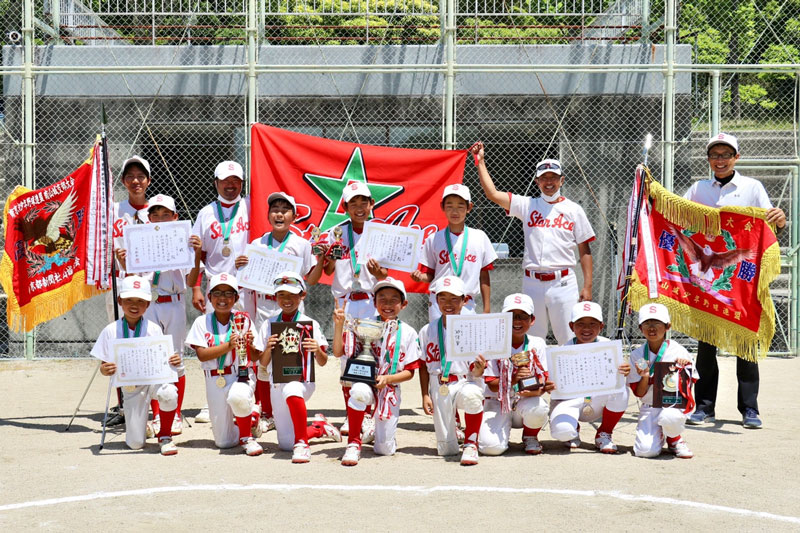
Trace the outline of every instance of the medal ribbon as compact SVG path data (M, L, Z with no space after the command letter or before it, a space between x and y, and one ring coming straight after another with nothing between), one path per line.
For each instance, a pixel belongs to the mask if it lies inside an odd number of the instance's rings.
M468 228L464 226L463 238L460 257L457 263L453 254L449 228L445 230L445 236L449 258L451 266L456 276L460 277L462 272L466 253L468 234Z
M152 283L153 288L157 289L161 273L161 271L158 271L154 272L153 285Z
M143 318L140 318L134 329L134 338L140 337L142 324L143 324L144 320ZM123 337L125 338L129 338L129 329L127 321L123 318L122 320L123 324L122 323Z
M240 204L237 202L233 207L230 218L227 222L227 228L226 226L222 209L221 202L217 201L216 204L217 212L223 234L223 239L225 243L230 242L230 236L232 229L233 222L236 216Z
M352 224L348 224L348 233L350 249L350 259L354 274L357 276L360 275L361 265L356 263L356 255L355 250L354 235L352 227Z
M291 232L292 231L288 232L285 238L278 248L278 252L283 252L284 249L291 236ZM270 233L268 237L268 247L269 249L273 249L273 244L272 246L273 240L272 233Z
M662 345L659 350L655 360L651 366L650 364L649 374L651 378L654 374L655 366L654 368L655 363L660 362L663 356L668 345L669 341L667 339ZM648 345L648 348L644 350L644 359L649 363L649 355L650 351Z
M440 353L440 364L442 371L442 382L447 382L449 375L452 361L446 361L446 353L444 340L443 323L443 317L440 317L438 324L438 342Z
M212 315L212 326L214 341L214 347L221 344L217 321L215 315ZM222 372L224 369L224 364L227 357L227 353L223 353L219 358L218 372ZM232 315L229 320L229 324L228 331L224 342L228 342L230 338L232 330L232 326L230 322L233 318Z
M692 375L692 365L689 364L685 366L678 366L679 371L678 376L678 390L681 396L685 397L687 401L686 407L683 411L683 414L687 414L695 408L695 401L692 392L692 385L697 381ZM684 378L684 372L686 375Z
M393 355L391 361L391 369L389 373L392 374L396 373L396 369L398 364L400 351L401 338L402 326L402 322L398 322L398 327L395 338L395 345ZM386 358L386 362L389 363L390 361L387 352Z

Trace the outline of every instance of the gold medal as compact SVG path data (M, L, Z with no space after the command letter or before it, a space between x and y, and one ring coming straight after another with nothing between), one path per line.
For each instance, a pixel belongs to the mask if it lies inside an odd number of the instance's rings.
M127 393L131 393L135 392L136 387L132 385L130 386L125 386L123 387L123 391Z
M226 257L230 256L231 252L231 250L228 246L224 246L221 252L222 256Z
M449 394L449 388L447 384L445 383L440 384L439 393L442 396L448 396Z
M226 385L226 381L224 376L223 375L219 375L216 380L215 382L218 388L224 388Z

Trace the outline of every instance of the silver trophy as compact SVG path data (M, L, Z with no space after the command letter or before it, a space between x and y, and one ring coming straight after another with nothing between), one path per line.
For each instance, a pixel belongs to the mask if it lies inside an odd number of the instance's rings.
M347 360L345 369L341 379L346 382L360 382L372 385L376 384L377 370L377 359L373 354L371 348L372 343L380 340L386 336L391 336L396 331L398 324L396 320L385 322L374 320L348 318L345 323L345 328L353 333L361 343L361 350L358 355Z
M247 312L235 312L231 319L231 326L232 330L237 336L237 341L235 346L235 350L239 364L238 365L238 381L248 381L248 371L247 367L248 361L248 349L249 343L246 336L250 329L251 325L251 320Z

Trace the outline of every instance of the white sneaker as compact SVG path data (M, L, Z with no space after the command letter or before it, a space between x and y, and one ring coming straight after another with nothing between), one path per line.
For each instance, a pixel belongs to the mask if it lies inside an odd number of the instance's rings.
M693 454L686 443L682 438L673 444L668 444L668 451L676 456L675 457L688 459L693 457Z
M160 421L157 419L147 423L146 430L146 438L153 438L157 436L160 431Z
M463 449L460 463L465 466L478 464L478 459L479 457L477 447L473 444L466 444Z
M263 448L257 443L255 439L252 437L241 443L244 449L245 453L249 456L257 456L263 454Z
M525 451L527 454L536 455L541 454L543 449L541 444L536 436L527 436L523 438L523 443L525 447Z
M374 442L375 432L375 422L373 417L369 415L365 415L362 424L362 444L370 444Z
M465 433L463 429L457 426L456 431L457 440L459 444L463 444L465 440Z
M570 449L576 449L580 448L581 442L580 435L578 435L574 438L569 440L564 443L567 448Z
M178 450L176 446L173 442L171 438L165 437L160 439L159 443L160 445L160 451L161 455L168 456L177 454Z
M605 432L601 432L596 435L595 441L595 446L600 452L608 454L613 454L617 452L617 446L613 443L611 434Z
M308 463L310 460L310 448L306 443L300 442L295 444L293 448L292 463Z
M262 434L275 429L275 423L273 417L261 417L259 424L261 428Z
M182 429L183 427L182 422L182 418L180 418L176 416L173 420L171 432L173 436L182 434Z
M346 416L344 422L341 426L340 424L339 430L341 435L346 436L349 434L349 422L347 417Z
M341 442L342 438L340 430L328 422L326 417L322 414L316 413L313 421L321 423L323 431L324 431L326 436L330 437L336 442Z
M210 417L207 405L202 408L198 414L194 419L196 423L210 423Z
M356 443L352 443L347 445L344 455L340 463L344 466L356 466L360 458L361 447Z

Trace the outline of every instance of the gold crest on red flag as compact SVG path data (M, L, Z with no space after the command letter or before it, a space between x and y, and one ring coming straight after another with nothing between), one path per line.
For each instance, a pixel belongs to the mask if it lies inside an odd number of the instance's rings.
M675 329L751 361L766 355L775 332L775 312L768 286L780 271L780 250L774 231L765 220L766 210L761 208L728 206L717 209L690 201L669 192L656 182L650 180L649 189L652 203L649 215L640 219L638 253L630 293L634 309L654 300L667 306Z

